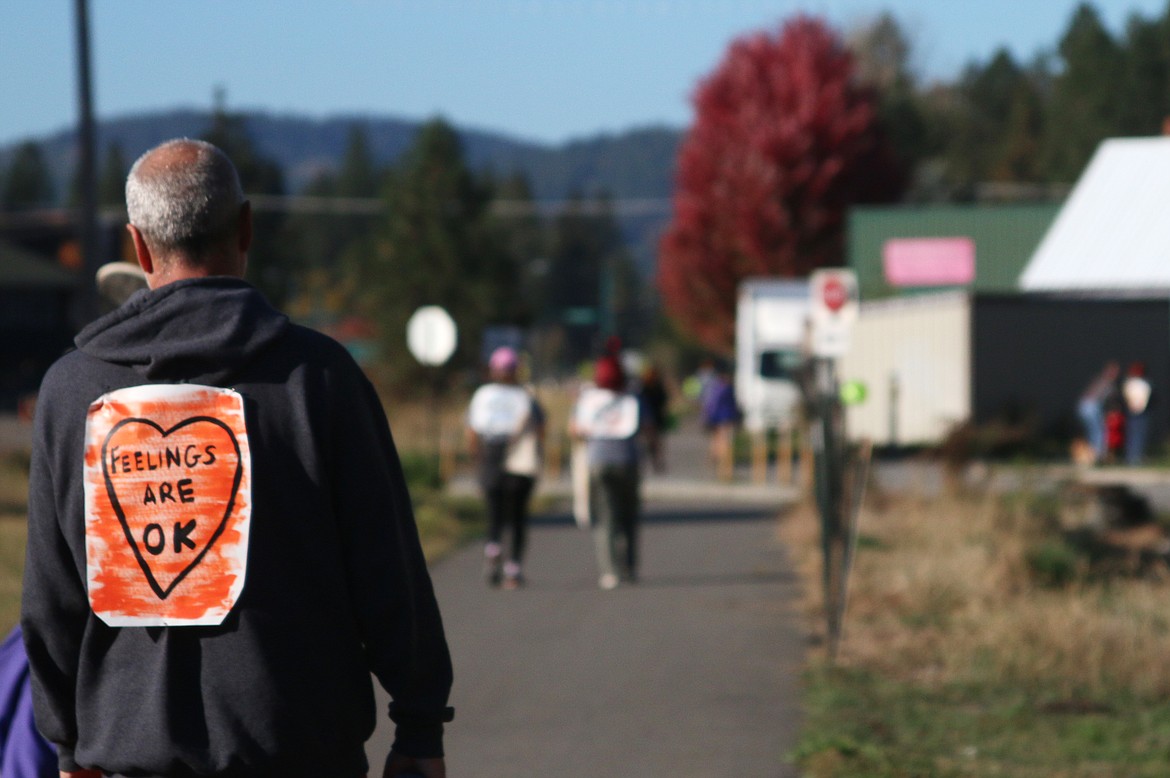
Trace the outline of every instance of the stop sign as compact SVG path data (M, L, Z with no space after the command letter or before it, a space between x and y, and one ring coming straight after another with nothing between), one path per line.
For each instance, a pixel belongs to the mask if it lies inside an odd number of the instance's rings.
M850 300L850 292L842 280L836 277L831 277L825 281L822 290L822 302L829 311L836 313Z
M842 357L848 349L851 328L858 315L858 289L856 276L853 271L846 269L820 269L810 275L810 303L811 345L813 354L822 357Z

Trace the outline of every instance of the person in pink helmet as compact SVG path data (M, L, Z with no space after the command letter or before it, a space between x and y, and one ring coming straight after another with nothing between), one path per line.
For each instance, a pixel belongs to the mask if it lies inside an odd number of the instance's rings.
M467 426L468 445L477 462L479 482L487 504L488 520L488 535L484 550L486 579L490 585L516 590L524 583L522 564L526 547L529 504L542 461L545 420L543 409L531 392L518 382L519 356L511 347L499 347L493 351L488 361L489 381L475 391L468 411ZM509 537L506 555L504 540L505 532Z

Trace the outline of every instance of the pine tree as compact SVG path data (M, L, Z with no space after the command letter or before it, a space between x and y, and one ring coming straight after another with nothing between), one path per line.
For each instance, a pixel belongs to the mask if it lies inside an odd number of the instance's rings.
M253 242L248 255L248 279L260 289L274 305L280 307L294 291L297 277L303 266L303 260L287 248L288 236L284 231L286 219L283 213L253 206L254 227ZM211 127L201 137L219 148L233 161L238 172L245 195L270 195L281 196L285 194L283 172L278 163L262 155L256 148L242 116L227 113L223 105L223 96L219 93Z
M107 147L97 186L97 200L99 206L118 207L125 206L125 186L128 168L121 146L116 142L111 142Z
M418 377L418 368L404 352L406 322L419 305L442 305L460 327L458 349L448 366L448 370L476 364L483 327L508 320L517 272L487 217L492 192L474 176L466 164L458 135L447 122L437 119L424 124L400 163L391 170L385 190L385 215L378 226L370 254L354 258L363 293L364 308L379 324L384 353L393 375L402 378Z
M916 80L910 68L910 42L894 16L888 12L882 12L873 22L857 30L850 36L848 44L855 58L857 77L860 82L875 89L879 98L879 116L898 158L908 167L914 167L923 159L938 150L930 144L926 119L918 93Z
M115 142L108 144L103 162L98 175L96 195L98 205L108 207L122 207L125 203L125 185L128 168L120 145ZM80 176L75 170L70 182L68 204L71 208L79 206L82 200Z
M40 148L35 142L27 141L18 146L4 177L3 187L0 191L0 209L11 211L49 207L53 205L54 195L52 179Z
M373 159L369 149L368 136L362 124L354 123L349 130L346 149L337 178L337 192L340 197L361 198L372 198L379 194L381 179L381 170Z
M1128 22L1124 49L1125 69L1123 112L1119 121L1119 134L1137 136L1161 134L1164 122L1170 117L1170 3L1162 19L1146 19L1138 15L1132 16Z
M1077 8L1057 50L1063 66L1056 77L1045 123L1046 133L1044 141L1045 167L1049 181L1072 182L1076 180L1101 141L1119 132L1118 118L1123 114L1124 94L1119 88L1125 81L1125 63L1122 50L1103 24L1095 8L1084 3Z

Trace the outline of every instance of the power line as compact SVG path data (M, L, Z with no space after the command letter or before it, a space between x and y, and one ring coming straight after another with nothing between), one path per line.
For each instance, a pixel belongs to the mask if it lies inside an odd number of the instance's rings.
M551 199L534 201L511 199L493 200L490 206L492 215L504 218L517 218L535 216L551 216L571 211L582 216L599 216L607 214L619 217L664 216L671 212L672 202L669 198L617 198L602 200ZM385 201L375 198L321 197L317 196L252 194L247 196L255 212L300 214L305 215L377 216L386 213ZM75 209L49 208L0 213L0 229L45 225L64 225L76 222L79 214ZM126 220L125 207L103 207L100 211L101 222Z
M547 216L571 210L582 215L595 216L608 213L617 216L642 216L665 215L671 212L671 200L667 198L617 198L606 200L587 200L555 199L534 201L511 199L494 200L490 206L492 214L501 217ZM375 216L385 212L385 202L377 198L318 197L295 195L248 195L255 211L310 214Z

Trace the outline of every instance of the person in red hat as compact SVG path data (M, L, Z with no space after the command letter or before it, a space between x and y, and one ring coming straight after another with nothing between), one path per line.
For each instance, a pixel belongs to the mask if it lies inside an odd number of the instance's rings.
M570 434L586 442L589 479L589 522L593 532L601 589L614 589L621 581L632 582L637 578L638 536L641 510L640 493L640 452L638 440L643 414L638 398L626 390L626 376L617 354L609 352L595 362L593 385L582 391L570 420Z

